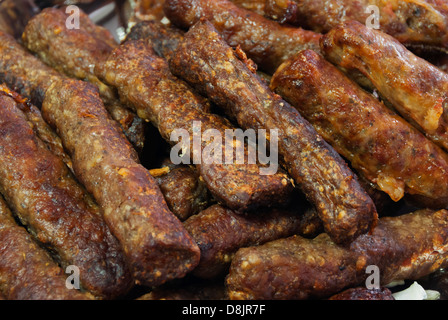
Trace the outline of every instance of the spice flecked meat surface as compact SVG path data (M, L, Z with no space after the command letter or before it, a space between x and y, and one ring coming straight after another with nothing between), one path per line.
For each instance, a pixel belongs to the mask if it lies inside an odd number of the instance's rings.
M446 5L445 10L438 0L432 1L410 0L282 0L266 0L264 8L258 8L259 13L271 19L284 23L297 26L320 33L326 33L343 22L356 21L365 24L369 23L373 26L377 27L383 32L389 34L405 45L421 45L435 47L448 47L448 27ZM242 5L247 7L249 5L244 3Z
M228 113L234 115L242 128L278 130L278 153L283 165L317 210L324 223L324 228L336 242L349 242L361 234L370 231L375 225L377 218L377 212L372 200L360 185L355 175L336 151L323 140L309 123L290 105L279 96L273 93L268 87L245 63L244 53L232 49L220 36L216 30L209 22L201 20L186 34L184 42L179 46L174 58L169 61L172 72L185 80Z
M397 40L387 34L366 27L358 22L352 21L343 24L335 28L323 37L321 44L322 50L326 59L342 68L350 74L361 74L357 79L361 84L377 90L382 97L392 104L399 114L409 122L427 135L427 137L446 150L448 150L448 102L447 98L448 75L430 63L418 57L408 50Z
M36 53L40 59L60 72L68 76L91 82L97 86L107 109L114 120L118 122L128 138L138 150L142 150L144 143L144 123L132 111L121 105L114 89L101 82L94 74L95 65L107 58L113 49L118 45L108 30L94 24L84 12L80 10L80 28L68 29L66 22L69 16L63 9L47 8L32 18L28 23L22 36L23 43L30 51Z
M8 300L89 300L94 298L88 293L84 293L77 290L67 289L66 284L67 274L54 262L46 250L41 248L25 229L17 224L11 212L3 198L0 198L0 254L2 258L0 261L0 295Z
M83 288L98 296L107 298L116 297L126 293L130 286L132 280L119 243L111 233L100 215L99 209L60 158L49 151L43 142L36 137L32 127L11 97L0 94L0 129L1 133L0 145L0 191L4 196L11 208L21 221L41 244L53 252L61 266L76 265L80 271L80 281Z
M0 82L8 84L8 87L25 97L31 100L33 104L40 108L48 88L53 82L58 80L61 76L58 72L45 64L36 57L31 54L11 36L1 31L0 32Z
M396 217L382 217L371 235L362 235L348 246L338 246L324 233L312 240L297 236L278 240L256 247L250 247L239 250L232 261L230 272L226 281L230 299L301 299L326 298L348 288L362 285L367 278L366 267L373 264L379 268L381 285L386 285L395 280L418 279L447 265L448 245L448 210L436 211L427 209Z
M440 148L369 93L365 91L325 59L313 51L308 50L301 52L286 62L277 70L272 79L271 88L293 105L340 154L350 161L352 166L360 174L386 193L395 201L402 199L405 192L428 198L440 209L448 207L448 155Z
M136 152L120 130L117 123L110 119L103 105L96 87L86 82L69 79L53 84L47 93L42 109L43 116L48 123L56 128L68 153L71 155L76 176L97 201L101 208L104 218L112 232L121 243L133 276L138 284L155 286L178 277L182 277L196 266L199 261L199 249L185 230L180 222L169 209L157 184L147 169L140 164Z
M138 40L145 40L147 43L154 51L157 55L167 60L171 58L178 46L183 40L185 32L183 30L171 25L165 25L158 21L143 21L133 26L127 35L125 41Z
M16 92L11 90L7 86L0 84L0 90L1 94L11 97L16 102L16 106L25 114L28 121L32 126L34 131L38 138L44 142L50 151L63 160L63 161L71 171L72 169L72 161L64 149L60 137L56 133L44 120L39 109L30 102L29 99L23 97Z
M182 222L191 216L197 214L208 207L212 201L211 196L204 182L195 168L187 165L168 165L169 173L156 177L155 177L168 205L171 210Z
M258 66L262 71L273 73L280 64L296 52L305 49L312 49L320 52L319 44L320 34L298 28L283 26L274 21L265 18L253 12L239 7L227 0L166 0L164 10L167 17L171 22L181 28L188 28L192 26L202 18L206 19L211 22L229 45L233 47L239 46Z
M193 270L193 274L199 278L210 279L225 275L228 271L230 263L236 251L243 247L262 244L266 242L298 234L306 236L316 235L321 229L321 222L315 210L311 209L306 212L300 212L300 210L280 209L263 210L263 212L249 213L242 215L219 205L214 205L184 221L184 226L196 242L201 250L201 260L198 266Z
M235 129L227 119L209 112L210 108L209 102L203 97L194 92L185 82L171 74L167 61L156 55L146 41L142 40L129 40L115 50L109 59L97 68L97 72L108 83L117 87L122 99L134 106L137 113L142 119L148 120L156 126L164 139L173 146L178 143L171 138L176 131L183 130L188 133L188 141L181 141L189 147L188 162L197 166L198 171L215 198L233 209L242 211L284 202L292 191L292 184L288 176L281 170L271 175L260 175L260 165L254 163L232 164L226 164L224 160L226 153L226 129L231 131ZM207 159L208 154L206 151L213 143L204 133L211 129L220 134L222 138L218 147L221 151L221 157L217 159ZM195 128L195 123L200 126L199 139L200 146L195 147L194 140L198 133ZM201 158L199 164L195 155L199 149ZM248 152L248 146L244 152Z

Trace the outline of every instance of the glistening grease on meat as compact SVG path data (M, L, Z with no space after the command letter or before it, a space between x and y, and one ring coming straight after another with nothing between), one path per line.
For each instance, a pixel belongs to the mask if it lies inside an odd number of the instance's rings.
M256 8L258 13L279 22L302 27L320 33L326 33L343 22L356 21L379 29L395 38L406 45L421 45L444 48L448 47L448 27L446 5L445 10L438 0L423 1L419 0L264 0L264 6ZM251 0L232 0L236 3L243 2L239 4L253 10L250 6Z
M251 128L255 130L262 129L268 130L275 129L279 131L278 148L279 157L283 165L317 210L326 230L336 242L348 242L373 228L377 219L377 212L372 200L360 185L356 176L340 156L291 105L272 92L264 82L246 65L247 59L241 50L234 51L224 40L213 26L207 20L201 20L189 30L170 63L172 72L185 80L236 119L239 125L244 129Z
M119 297L131 289L132 279L122 249L102 218L98 207L83 187L77 181L61 159L50 151L36 135L25 114L19 109L15 100L8 95L0 93L0 182L0 190L13 211L19 219L42 245L53 252L57 260L64 268L72 264L79 268L80 283L82 287L97 296L107 298Z
M331 62L337 65L351 75L357 75L357 80L363 85L378 90L379 94L393 106L401 116L424 133L429 138L444 149L448 151L448 75L433 65L415 55L394 38L380 31L369 28L358 22L352 21L340 25L332 30L322 38L321 45L325 57Z
M0 195L0 241L2 245L0 249L0 296L8 300L89 300L94 298L91 294L67 288L66 283L67 276L62 269L51 257L47 251L39 246L39 245L25 229L17 224L11 212L3 198Z
M275 208L255 213L248 213L242 215L220 205L214 205L191 217L184 222L184 226L196 242L201 250L201 261L192 273L197 277L207 279L215 278L226 274L232 259L237 250L243 247L259 245L277 239L299 234L310 238L321 232L321 222L314 208L307 208L305 204L299 205L299 209L288 208L284 209Z
M448 204L448 155L420 132L388 108L371 94L365 91L329 62L313 51L307 50L299 53L281 66L272 78L271 88L292 104L337 151L349 161L354 169L362 176L386 193L395 201L402 199L405 193L427 198L434 208L446 208Z
M382 217L371 235L362 235L348 246L338 246L324 233L311 240L298 236L276 240L260 246L240 249L232 261L229 275L226 282L230 299L299 299L326 298L348 288L363 285L369 274L365 272L368 265L376 266L380 272L380 285L387 285L393 281L418 279L439 269L447 266L448 244L448 210L433 211L427 209L395 217Z

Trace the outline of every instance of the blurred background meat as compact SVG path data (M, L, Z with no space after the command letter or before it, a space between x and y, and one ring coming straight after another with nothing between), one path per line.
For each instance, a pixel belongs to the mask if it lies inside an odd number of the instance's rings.
M20 37L27 22L31 17L39 11L39 7L35 4L33 0L6 0L4 1L0 1L0 30L5 32L15 37L16 39Z

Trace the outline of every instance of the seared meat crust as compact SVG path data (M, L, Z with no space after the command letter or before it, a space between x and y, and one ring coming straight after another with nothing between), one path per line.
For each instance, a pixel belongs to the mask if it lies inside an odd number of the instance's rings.
M84 293L77 290L69 290L66 286L66 280L68 276L52 259L46 250L42 249L38 244L23 227L19 226L15 221L12 214L5 201L0 196L0 243L2 244L0 248L0 296L8 300L88 300L94 298L88 293Z
M155 286L175 278L182 277L199 263L199 250L180 222L169 209L156 182L147 169L139 163L137 154L115 122L109 118L100 98L97 88L92 84L78 80L66 79L51 86L47 93L42 109L44 119L57 130L67 151L71 155L76 176L101 206L103 216L112 232L120 242L136 282L143 285Z
M448 47L448 13L445 3L443 6L439 0L348 0L266 0L261 14L276 21L297 26L320 33L326 33L341 23L351 21L357 21L363 24L374 21L371 18L374 13L372 5L378 8L378 17L376 17L380 30L392 36L405 45L423 45L433 47Z
M272 209L254 214L249 213L242 215L219 205L214 205L191 217L184 222L184 226L196 242L201 250L201 260L198 266L193 270L193 274L200 278L209 279L221 276L227 273L231 261L237 250L243 247L259 245L274 240L298 234L309 237L317 235L321 230L321 222L315 210L311 209L304 211L288 209Z
M80 269L80 281L83 288L98 296L106 298L117 297L124 294L129 290L132 280L120 246L102 218L98 207L87 192L75 179L72 174L60 158L52 153L35 134L28 120L11 97L0 94L0 190L15 214L40 243L53 252L55 257L62 266L75 265Z
M358 173L386 193L395 201L399 201L405 193L416 194L431 199L439 209L448 207L448 155L416 129L388 108L375 97L365 91L325 59L313 51L308 50L301 52L282 65L272 78L271 88L289 102L312 124L319 134L347 159Z
M448 75L426 61L416 56L395 39L387 34L366 27L360 23L352 21L338 26L323 37L321 44L323 53L328 60L342 68L349 74L360 75L356 77L360 84L377 90L397 111L405 119L420 130L425 133L427 137L446 150L448 149Z
M348 246L339 246L332 242L327 234L322 234L312 240L297 236L273 241L260 246L240 249L232 261L229 275L226 282L230 299L303 299L328 297L348 288L362 285L369 275L366 271L367 266L373 265L379 268L381 285L386 285L395 280L418 279L439 269L447 266L448 244L448 210L433 211L426 209L397 217L382 217L372 234L362 235Z
M187 81L196 89L237 119L239 125L243 128L278 130L278 151L281 162L308 198L316 207L327 231L336 242L349 242L361 234L367 232L375 225L377 214L373 201L359 184L357 178L337 152L320 137L312 126L290 105L279 96L273 93L257 75L247 67L244 53L240 50L235 52L220 36L214 27L208 21L202 20L189 30L170 63L172 72Z
M320 52L319 44L320 34L298 28L283 26L274 21L265 18L253 12L237 6L228 0L166 0L164 9L166 15L172 23L181 28L188 28L192 26L202 18L206 19L211 22L229 45L235 47L239 45L249 58L253 60L261 70L272 74L281 63L297 52L304 49L312 49Z
M29 21L22 36L23 43L29 50L35 53L47 64L70 77L88 81L98 86L102 98L106 107L113 119L119 123L128 138L138 150L142 150L144 143L144 122L130 110L120 104L116 93L114 89L101 82L94 74L95 65L106 59L111 52L117 45L113 37L108 30L100 26L95 25L85 13L80 10L80 29L67 29L66 22L69 15L65 13L65 9L46 8Z
M106 83L116 86L123 100L134 107L137 113L141 118L149 121L156 126L164 139L172 145L177 144L170 136L178 130L185 130L189 135L189 141L185 142L189 147L190 153L189 162L196 165L202 178L213 195L216 199L232 209L242 211L250 210L260 207L282 203L287 199L293 188L290 180L286 174L282 171L272 175L261 175L259 165L246 162L242 164L226 164L224 160L226 145L225 139L227 130L235 129L227 119L209 112L210 104L206 99L196 93L183 81L172 75L167 62L156 54L145 40L128 40L113 52L109 59L103 64L97 67L97 73ZM222 148L222 158L207 162L204 157L199 161L195 160L195 146L193 140L195 136L195 123L201 126L200 138L200 154L206 154L205 150L214 142L209 140L203 133L210 129L220 133L222 140L217 148Z

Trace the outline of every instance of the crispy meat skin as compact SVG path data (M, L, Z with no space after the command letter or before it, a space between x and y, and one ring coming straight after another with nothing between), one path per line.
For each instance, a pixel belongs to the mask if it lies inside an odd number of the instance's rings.
M314 51L308 50L301 52L283 64L272 77L271 88L296 107L301 114L313 125L319 134L350 162L353 168L369 181L377 185L379 189L389 194L394 201L400 200L405 193L415 194L432 199L441 208L448 208L448 155L413 127L370 94L362 89L335 67Z
M0 82L5 83L12 89L30 100L35 105L40 108L44 98L46 91L53 82L65 77L54 69L45 64L39 59L31 54L11 36L0 31ZM130 140L134 141L137 148L141 145L141 138L143 133L141 120L131 113L117 104L112 102L108 106L110 112L114 119L118 119L123 128L126 128L126 132ZM88 24L81 20L82 25L88 27Z
M195 135L193 127L195 121L200 122L202 133L209 129L219 130L221 137L225 137L225 130L235 129L225 118L209 113L209 104L207 100L197 94L183 81L172 75L167 62L163 59L157 56L145 40L129 40L118 48L114 52L106 62L97 69L97 73L108 83L117 87L122 99L127 103L134 106L138 115L143 119L151 121L158 129L164 139L172 145L177 143L171 140L171 134L176 130L183 129L187 131L192 142ZM260 167L256 164L235 164L207 163L203 158L201 163L196 165L201 176L214 197L232 209L244 211L255 208L285 202L292 190L292 184L286 174L281 171L273 175L260 175ZM211 143L201 136L201 150L205 150ZM220 146L225 156L225 143L223 142ZM194 149L191 142L190 150Z
M174 24L182 28L189 28L202 18L209 20L222 35L225 40L231 47L241 46L242 50L258 65L260 69L268 73L273 73L280 64L293 54L303 49L311 49L320 51L318 43L321 35L310 31L283 26L274 21L269 20L255 13L239 7L228 0L166 0L164 9L167 17Z
M51 86L47 93L42 109L44 119L57 129L65 147L72 158L76 176L92 194L102 209L103 216L112 232L118 239L122 245L133 275L137 283L150 286L157 285L171 279L184 276L188 272L199 262L199 249L187 233L180 222L169 210L161 192L148 170L138 163L138 158L135 151L119 129L117 124L109 118L100 98L97 88L91 84L82 81L67 79Z
M46 91L50 85L62 76L55 70L46 65L36 57L31 54L11 36L0 31L0 83L5 83L13 90L25 97L30 99L33 104L40 108Z
M62 160L48 150L42 141L35 136L32 126L28 123L26 117L18 108L15 101L8 96L0 95L0 128L1 134L0 145L0 190L17 216L39 242L52 251L62 266L75 265L79 267L81 286L95 295L106 298L117 297L126 293L130 287L131 279L120 245L112 235L100 215L98 206L90 199L90 195L78 184Z
M157 21L144 21L135 25L128 34L125 41L138 40L144 39L157 55L165 59L169 60L184 37L184 31L172 25L165 25Z
M69 169L72 170L72 161L65 151L59 136L56 133L45 121L42 117L40 110L32 104L30 103L28 99L24 98L17 93L5 86L0 84L0 93L10 97L15 100L17 107L26 115L27 121L31 124L36 135L45 143L49 150L53 152L57 156L62 159Z
M47 8L29 21L22 36L23 43L29 50L35 53L46 63L67 76L89 81L97 86L108 110L114 120L120 124L127 137L139 151L144 146L144 122L130 110L121 105L114 89L101 82L94 74L94 66L106 58L117 45L109 31L94 24L84 12L80 11L80 29L67 29L66 22L68 16L63 9Z
M310 210L306 213L283 209L265 210L256 214L250 214L242 215L219 205L214 205L191 217L184 222L184 226L196 242L201 250L201 260L198 266L193 270L193 274L198 278L211 279L224 275L228 270L231 261L236 251L242 247L259 245L273 240L298 234L311 236L320 231L321 222L315 210Z
M200 177L196 169L190 166L184 165L174 165L168 165L169 171L167 174L155 177L171 211L182 221L183 221L205 209L211 201L211 197L207 188L204 182Z
M0 199L0 295L8 300L85 300L94 298L88 293L83 293L77 290L71 290L67 289L66 284L67 274L56 264L45 250L41 248L24 228L17 225L10 210L2 197Z
M364 287L358 287L356 288L352 288L348 289L329 298L329 300L395 300L393 296L391 291L387 288L383 287L379 289L368 289Z
M321 42L322 49L326 58L335 64L346 70L348 74L360 73L367 81L366 83L361 77L361 84L366 84L377 89L383 98L387 99L402 117L425 133L427 137L446 150L448 150L448 102L447 98L448 82L448 75L429 63L413 54L394 38L381 32L368 28L357 22L352 21L342 24L325 35Z
M11 35L15 38L19 38L22 33L26 23L39 9L33 1L29 0L5 0L0 2L0 30L7 33Z
M211 201L211 197L203 181L199 178L196 170L189 166L178 166L171 164L165 164L169 168L169 172L158 176L156 179L167 202L170 209L179 219L184 220L190 216L199 212L204 209ZM16 100L17 106L26 116L28 121L32 126L35 133L47 146L54 154L61 158L68 167L73 171L72 163L71 159L64 149L60 138L52 128L43 119L40 111L26 99L2 85L0 85L0 91Z
M316 0L266 0L263 14L267 17L281 22L298 26L321 33L326 33L343 22L353 20L365 24L373 14L372 10L367 10L369 6L376 6L379 10L379 21L380 30L392 36L406 45L422 44L431 46L448 47L448 32L447 13L440 10L437 4L430 4L431 1L411 0Z
M166 25L157 21L145 21L139 23L133 27L127 36L126 40L139 40L144 39L157 55L167 60L171 59L177 48L184 38L184 31L172 25ZM257 70L257 74L264 80L269 83L272 76L273 75Z
M325 228L336 242L350 241L373 227L377 218L377 214L372 200L359 184L356 177L339 155L321 138L310 124L291 106L268 88L257 75L250 71L243 61L239 60L232 48L228 46L209 22L202 20L187 33L183 42L170 62L172 72L183 78L209 98L213 102L225 109L228 114L234 115L242 128L278 130L278 153L283 165L306 195L311 203L316 206ZM236 51L240 56L244 53Z
M40 13L33 17L28 23L22 36L22 39L25 45L30 51L34 52L45 62L60 72L79 79L86 80L98 86L102 97L108 102L116 98L112 89L100 81L94 74L94 67L97 63L106 58L117 44L113 45L109 44L113 39L110 33L106 30L99 26L94 25L92 21L81 10L80 13L84 23L80 23L80 29L68 29L66 25L66 20L69 15L65 13L62 9L52 8L46 8Z
M371 235L361 235L347 247L335 245L325 233L311 240L297 236L273 241L260 246L240 249L234 257L226 283L230 299L303 299L328 297L348 288L362 285L367 277L366 266L375 265L380 269L381 284L385 285L394 280L415 280L431 273L438 269L447 265L448 245L448 211L442 210L437 212L427 209L396 217L386 217L381 219Z

